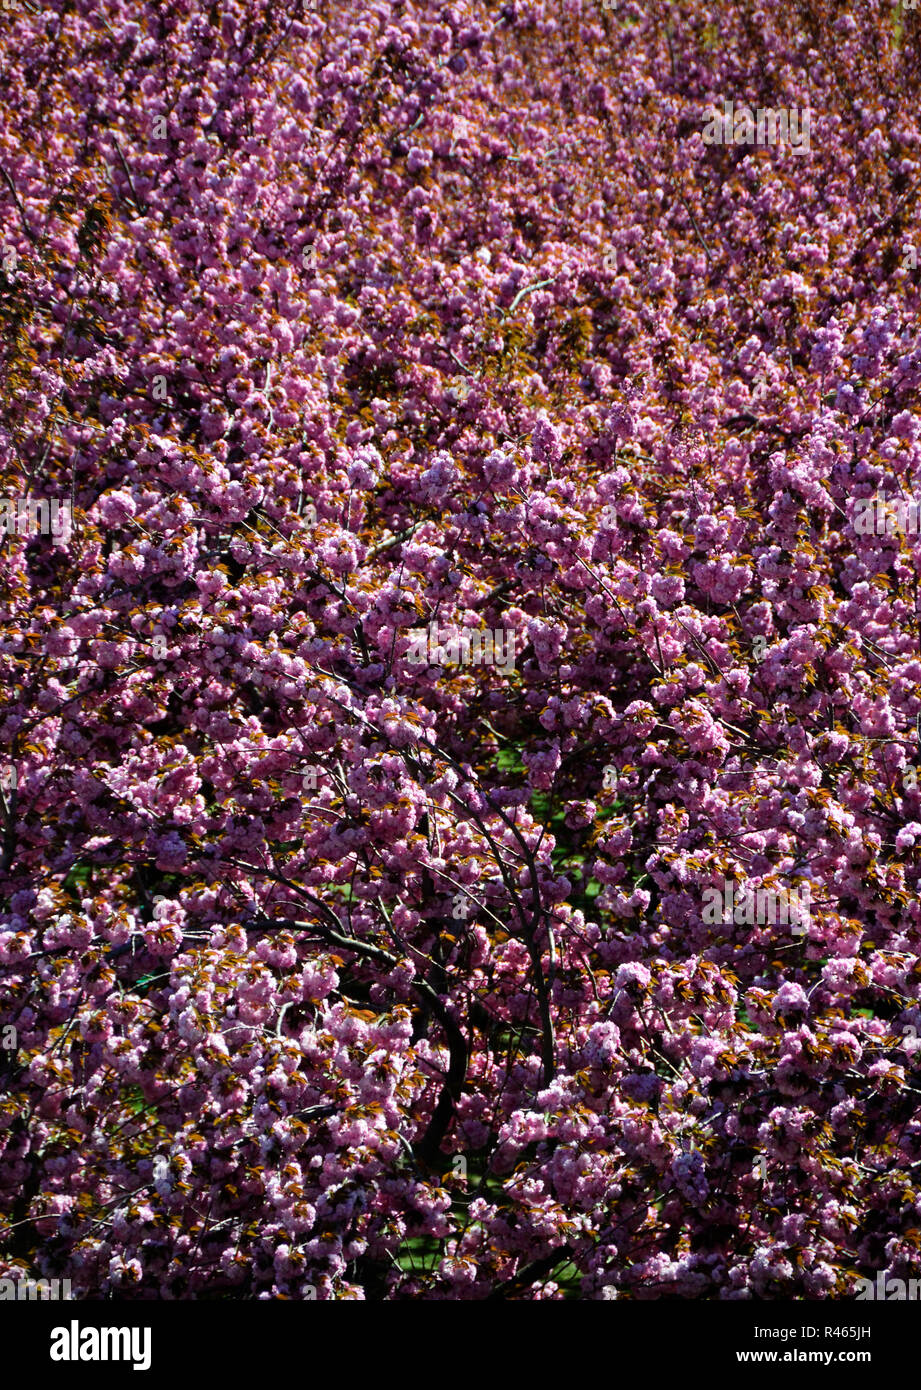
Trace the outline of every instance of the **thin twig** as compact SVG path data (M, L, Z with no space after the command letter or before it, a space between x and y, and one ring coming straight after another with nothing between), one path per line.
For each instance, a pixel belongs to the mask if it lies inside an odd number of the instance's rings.
M552 284L556 276L549 279L540 281L525 287L518 292L508 309L503 315L503 318L511 314L515 309L520 301L528 294Z
M147 211L146 204L142 207L135 188L130 170L118 140L113 131L112 138L114 143L127 178L131 192L132 198L139 215L145 216Z
M7 184L11 192L19 213L23 228L29 238L34 244L38 244L38 236L30 229L27 219L24 207L22 203L18 192L13 182L4 166L0 163L0 173Z

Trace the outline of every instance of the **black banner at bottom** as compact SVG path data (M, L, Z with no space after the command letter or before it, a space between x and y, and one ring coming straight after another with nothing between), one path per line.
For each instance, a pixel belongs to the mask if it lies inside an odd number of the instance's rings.
M395 1333L422 1347L427 1333L468 1335L475 1326L498 1332L482 1348L492 1376L503 1374L503 1355L518 1377L533 1359L544 1375L550 1374L545 1337L554 1328L552 1301L544 1301L541 1324L496 1323L497 1304L479 1310L471 1300L439 1315L432 1306L401 1309L394 1326L394 1304L356 1306L335 1315L327 1302L134 1301L62 1302L0 1302L0 1326L31 1370L40 1371L50 1385L116 1380L127 1375L132 1385L178 1371L184 1376L229 1373L236 1381L260 1367L274 1378L291 1372L303 1377L337 1355L329 1337L347 1334L350 1340L340 1345L341 1367L352 1382L365 1368L378 1375ZM842 1366L875 1373L900 1366L916 1339L918 1306L889 1294L883 1299L782 1302L733 1301L613 1300L594 1314L579 1315L560 1308L559 1332L630 1339L631 1353L653 1374L734 1371L743 1377L748 1369L805 1366L833 1373ZM373 1333L381 1316L387 1317L379 1338ZM580 1359L574 1346L566 1356Z

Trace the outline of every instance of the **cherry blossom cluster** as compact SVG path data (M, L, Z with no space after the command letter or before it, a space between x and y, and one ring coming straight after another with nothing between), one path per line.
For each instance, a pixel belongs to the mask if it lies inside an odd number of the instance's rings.
M921 1275L921 788L921 541L916 527L864 524L921 497L920 14L885 1L648 6L635 0L369 0L358 8L323 0L49 0L0 12L0 318L2 329L0 620L0 1279L67 1279L75 1299L830 1299ZM713 138L714 112L790 113L784 139Z

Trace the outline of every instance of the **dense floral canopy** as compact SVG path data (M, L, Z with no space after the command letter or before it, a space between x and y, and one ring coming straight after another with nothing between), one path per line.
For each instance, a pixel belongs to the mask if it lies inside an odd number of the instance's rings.
M603 5L600 0L368 0L358 7L329 0L55 0L13 4L0 12L3 389L0 476L4 498L56 499L73 521L58 534L11 525L0 541L2 831L0 855L0 1272L70 1277L75 1297L373 1299L830 1298L862 1276L921 1274L919 750L921 539L904 527L854 527L864 499L920 493L921 15L882 0ZM727 102L811 112L809 147L704 142L707 112ZM704 910L726 886L811 894L807 925Z

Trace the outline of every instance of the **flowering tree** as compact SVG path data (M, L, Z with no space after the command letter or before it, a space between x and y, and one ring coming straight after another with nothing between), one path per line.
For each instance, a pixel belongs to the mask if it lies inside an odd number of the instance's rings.
M919 540L904 527L854 525L870 496L911 498L920 478L918 15L872 0L847 14L829 0L671 7L556 0L445 4L160 0L154 5L58 0L2 13L3 397L0 472L12 522L0 542L3 804L0 849L0 1274L70 1277L77 1297L467 1299L836 1297L877 1272L921 1274L917 1049L921 1025ZM811 112L810 147L701 138L723 100ZM24 498L56 500L71 521L55 535L18 522ZM758 911L759 893L809 895L806 917Z

